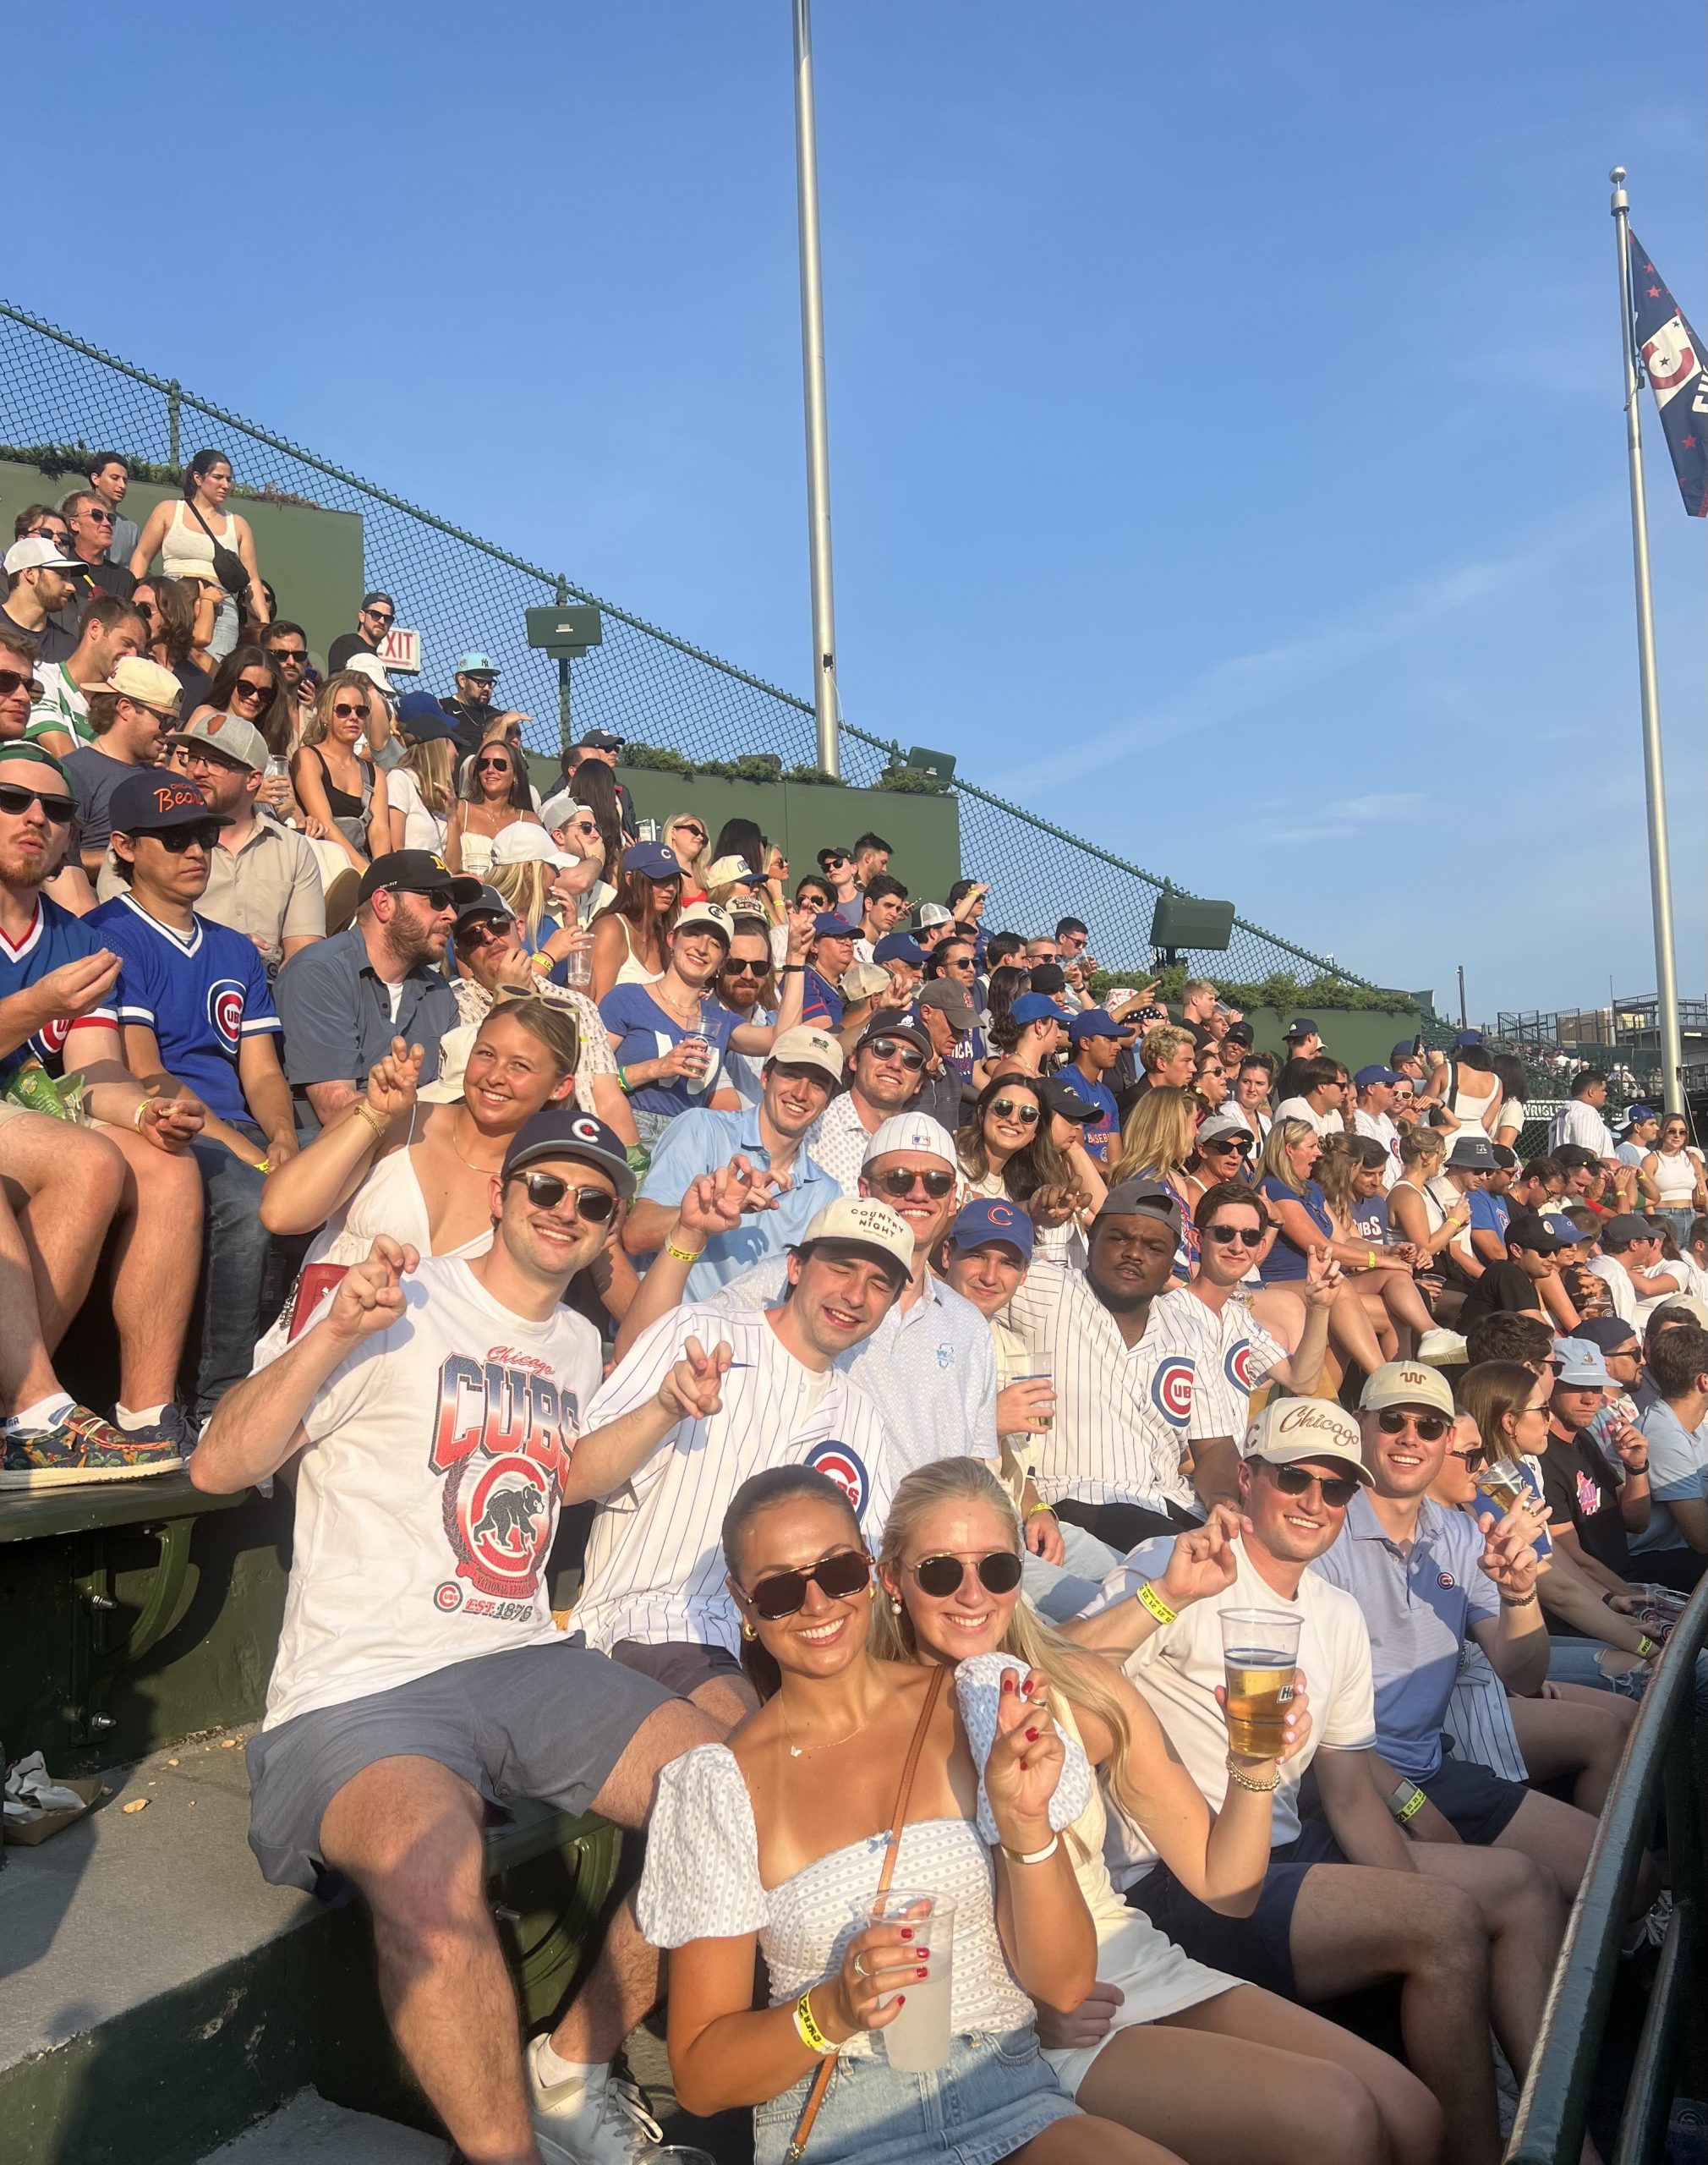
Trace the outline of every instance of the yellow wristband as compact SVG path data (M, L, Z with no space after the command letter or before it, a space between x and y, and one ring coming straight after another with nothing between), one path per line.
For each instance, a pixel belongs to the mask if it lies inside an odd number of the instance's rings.
M665 1243L665 1253L671 1258L690 1264L697 1263L703 1251L689 1252L677 1246L667 1238Z
M1638 1653L1640 1657L1645 1659L1651 1658L1661 1651L1659 1644L1646 1635L1640 1635Z
M1377 1259L1375 1249L1373 1246L1367 1248L1367 1262L1366 1268L1373 1269Z
M151 1101L145 1098L140 1099L134 1110L132 1121L134 1130L140 1133L144 1115Z
M822 2033L810 2007L810 1987L795 2003L792 2012L794 2025L802 2042L809 2050L821 2056L830 2056L840 2049Z
M1393 1812L1393 1817L1399 1824L1406 1824L1419 1813L1427 1801L1425 1792L1417 1787L1402 1806Z
M1162 1624L1167 1625L1177 1620L1178 1613L1167 1604L1156 1592L1153 1584L1147 1581L1137 1590L1136 1598Z
M255 1169L266 1175L270 1175L273 1169L271 1159L266 1157L255 1162Z

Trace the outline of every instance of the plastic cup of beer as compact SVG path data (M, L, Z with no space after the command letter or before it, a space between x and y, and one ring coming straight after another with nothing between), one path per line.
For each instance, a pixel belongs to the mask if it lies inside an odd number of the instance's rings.
M1224 1609L1220 1614L1227 1696L1226 1718L1231 1751L1255 1758L1279 1758L1285 1750L1284 1719L1294 1694L1301 1619L1289 1613L1257 1609Z
M1472 1477L1478 1492L1503 1514L1511 1511L1520 1500L1528 1498L1531 1492L1523 1472L1511 1458L1502 1457L1487 1460Z
M953 1950L955 1905L953 1899L919 1889L892 1887L888 1893L858 1909L859 1921L867 1926L906 1924L915 1935L906 1948L928 1972L927 1979L906 1983L901 1993L904 2004L894 2020L877 2032L891 2067L901 2071L924 2072L943 2069L950 2059ZM901 1959L899 1952L886 1952L867 1966L889 1966Z
M1015 1378L1017 1383L1042 1382L1050 1386L1052 1400L1054 1396L1054 1356L1045 1351L1027 1354L1026 1364ZM1053 1411L1046 1410L1032 1415L1028 1425L1032 1433L1045 1433L1052 1428Z

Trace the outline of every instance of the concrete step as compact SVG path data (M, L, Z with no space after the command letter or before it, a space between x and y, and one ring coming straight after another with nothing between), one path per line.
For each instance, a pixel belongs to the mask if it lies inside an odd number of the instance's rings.
M308 2091L244 2135L207 2155L204 2165L444 2165L450 2154L446 2142L400 2124L339 2107Z

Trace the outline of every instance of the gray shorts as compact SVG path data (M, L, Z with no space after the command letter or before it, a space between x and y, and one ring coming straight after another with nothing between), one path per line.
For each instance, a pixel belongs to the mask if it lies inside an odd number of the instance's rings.
M742 1677L744 1673L738 1658L720 1644L700 1642L649 1642L632 1640L618 1642L611 1649L611 1659L628 1669L650 1678L672 1693L687 1699L698 1689L720 1677Z
M531 1646L461 1662L390 1690L307 1712L252 1738L246 1750L252 1794L249 1842L266 1879L331 1898L345 1886L319 1855L321 1819L335 1795L365 1768L388 1757L408 1756L433 1759L464 1779L500 1817L505 1794L540 1800L578 1816L588 1811L638 1729L672 1695L657 1683L592 1651L577 1634L560 1643Z

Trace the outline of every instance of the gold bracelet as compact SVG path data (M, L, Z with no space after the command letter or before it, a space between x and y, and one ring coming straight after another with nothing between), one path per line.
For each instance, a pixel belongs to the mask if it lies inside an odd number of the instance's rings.
M677 1246L667 1237L664 1245L664 1252L673 1259L689 1264L697 1263L703 1251L687 1251Z
M1135 1597L1160 1624L1168 1625L1178 1620L1178 1614L1156 1592L1153 1583L1147 1581L1138 1589Z
M353 1110L356 1116L363 1121L370 1128L376 1140L383 1138L390 1124L389 1120L369 1104L364 1096L354 1101Z
M1271 1794L1278 1788L1281 1778L1278 1769L1273 1778L1267 1781L1254 1779L1237 1765L1231 1750L1227 1757L1227 1771L1230 1780L1237 1786L1253 1793Z
M834 2055L840 2048L824 2036L816 2021L810 2003L810 1987L795 2003L792 2013L794 2025L800 2037L807 2048L821 2057Z
M134 1109L132 1118L133 1129L136 1132L140 1132L142 1120L151 1101L145 1096L140 1099Z

